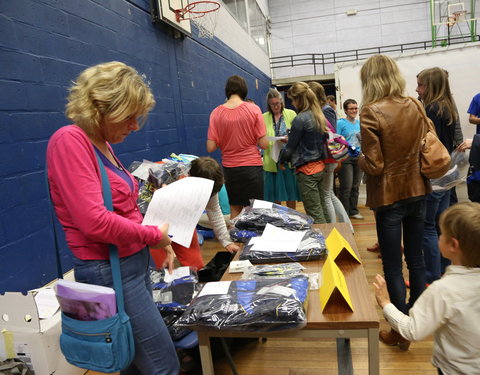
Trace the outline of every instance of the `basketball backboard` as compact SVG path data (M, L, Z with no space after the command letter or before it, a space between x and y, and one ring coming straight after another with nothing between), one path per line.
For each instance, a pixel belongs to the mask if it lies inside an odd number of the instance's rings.
M184 34L191 35L191 25L189 19L185 20L181 20L177 21L175 10L184 9L188 4L188 0L152 0L152 12L154 21L161 21L166 23L174 28Z

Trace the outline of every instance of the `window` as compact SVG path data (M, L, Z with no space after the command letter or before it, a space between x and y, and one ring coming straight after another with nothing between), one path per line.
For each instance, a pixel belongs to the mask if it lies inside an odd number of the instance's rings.
M268 41L267 24L266 19L256 1L257 0L222 0L228 10L237 21L264 51L268 53Z

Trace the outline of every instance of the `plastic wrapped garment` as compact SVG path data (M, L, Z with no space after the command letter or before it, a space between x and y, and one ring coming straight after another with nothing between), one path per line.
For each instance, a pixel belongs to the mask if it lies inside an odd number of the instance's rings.
M317 229L307 230L296 252L283 252L252 250L253 245L249 244L245 245L239 259L242 260L249 260L252 264L282 262L293 262L315 260L323 258L327 255L327 251L323 234Z
M433 190L439 192L448 190L466 180L468 172L469 166L468 156L463 152L453 151L451 155L451 159L450 168L448 172L443 176L437 179L432 179L430 180Z
M181 178L188 176L190 165L180 161L174 161L166 159L163 163L158 164L147 161L143 161L142 163L135 161L130 165L128 169L140 182L137 203L142 214L145 214L154 192L165 184L169 184L176 181Z
M188 267L181 267L180 269L176 269L173 274L166 277L165 270L157 270L151 269L150 274L150 278L152 285L153 299L163 318L172 340L178 340L190 333L190 329L183 327L176 326L175 324L195 295L201 289L196 272ZM186 275L185 269L188 269L188 275ZM182 270L184 272L176 272Z
M302 328L306 323L306 317L304 305L308 292L308 278L304 276L299 276L295 278L251 280L240 280L228 282L219 282L207 283L203 289L187 308L175 325L179 326L194 327L198 328L207 327L220 330L224 329L246 331L268 331L285 329ZM225 291L222 295L217 293Z
M283 263L285 264L262 265L250 266L243 272L242 279L252 279L275 278L282 278L299 276L303 274L305 267L298 263Z
M172 313L183 312L201 287L198 283L198 278L195 271L186 267L181 267L182 270L188 269L188 276L184 273L171 281L169 277L165 278L165 270L151 270L150 277L152 284L153 299L155 303L162 315ZM174 271L174 277L176 277Z
M313 224L314 219L305 214L289 208L273 203L271 208L252 208L252 206L245 207L239 215L231 220L235 227L229 232L233 241L246 243L252 237L261 235L267 223L271 224L277 227L293 231L300 230L310 229Z

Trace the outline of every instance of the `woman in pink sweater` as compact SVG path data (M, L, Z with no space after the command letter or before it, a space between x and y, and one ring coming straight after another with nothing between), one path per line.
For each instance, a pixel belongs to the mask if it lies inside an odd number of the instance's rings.
M110 62L90 67L81 73L70 89L65 115L76 124L62 127L51 137L47 150L48 177L51 195L57 216L64 229L68 245L73 254L75 280L81 282L112 287L113 283L109 259L109 244L117 245L119 254L126 314L130 317L135 341L136 356L132 364L121 374L178 374L178 362L174 346L161 316L152 299L148 270L150 258L148 248L163 248L171 243L168 234L168 224L161 227L142 225L142 216L136 204L138 185L116 157L110 145L123 142L131 132L139 130L139 119L143 121L155 103L151 90L134 69L120 62ZM100 157L105 167L111 188L114 211L107 211L102 194L102 184L96 154ZM164 264L171 269L173 262L173 253L168 253Z

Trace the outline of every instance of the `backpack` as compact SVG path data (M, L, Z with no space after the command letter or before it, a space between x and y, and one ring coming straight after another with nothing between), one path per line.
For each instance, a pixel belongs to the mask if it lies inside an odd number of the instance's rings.
M25 363L20 360L16 358L14 359L7 359L3 361L0 361L0 375L32 375L33 373Z

